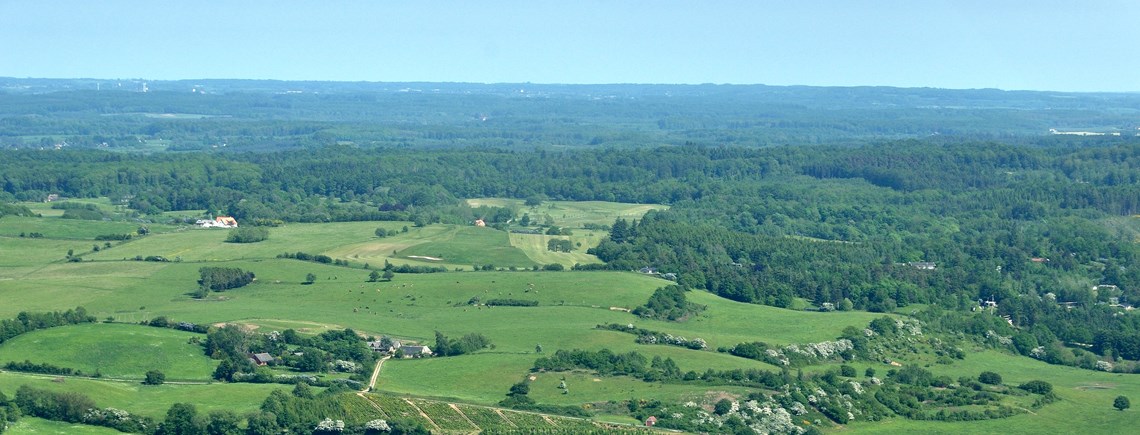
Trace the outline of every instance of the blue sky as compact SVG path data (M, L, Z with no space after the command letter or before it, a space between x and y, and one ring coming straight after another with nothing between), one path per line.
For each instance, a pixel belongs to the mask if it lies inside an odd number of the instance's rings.
M835 86L880 85L905 87L984 88L1073 91L1140 91L1140 0L1012 1L866 0L718 1L326 1L104 1L0 0L0 76L174 79L225 78L305 80L578 83L716 83Z

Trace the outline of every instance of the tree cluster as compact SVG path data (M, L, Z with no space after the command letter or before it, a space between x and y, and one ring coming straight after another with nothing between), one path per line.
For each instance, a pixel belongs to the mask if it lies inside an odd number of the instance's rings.
M438 356L456 356L470 353L487 348L492 346L490 339L483 335L478 333L468 333L457 339L453 339L446 336L442 333L436 330L435 335L435 345L431 348L434 354Z
M199 269L200 277L198 281L199 287L202 291L203 297L205 291L215 291L220 292L245 286L253 282L256 276L251 272L245 271L239 268L219 267L203 267Z

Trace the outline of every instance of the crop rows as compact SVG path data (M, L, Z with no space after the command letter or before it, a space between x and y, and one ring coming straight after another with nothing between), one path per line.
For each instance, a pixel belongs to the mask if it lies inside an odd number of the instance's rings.
M497 413L493 409L484 407L465 405L457 405L461 412L476 425L484 430L514 428L512 424Z
M369 395L365 397L383 409L383 418L411 420L446 433L469 433L477 431L490 434L534 433L600 433L637 431L645 428L599 425L588 420L507 410L464 404L450 404L446 402L421 399L410 399L412 403L401 397L385 395ZM355 409L360 408L359 415L381 415L381 413L370 406L365 411L363 401L354 401L351 406ZM421 415L420 410L430 418L430 422Z
M518 427L539 427L550 428L551 424L542 416L537 414L518 412L510 412L504 411L503 414L506 417Z
M346 397L341 400L343 408L351 421L368 421L374 419L390 419L391 417L381 409L374 406L368 399L355 395L343 395Z
M370 395L369 398L380 406L383 411L390 417L394 419L401 419L413 421L427 427L432 427L431 422L424 418L417 409L408 403L402 398L393 396L379 395Z
M432 419L440 429L447 431L466 431L468 432L479 429L472 426L462 415L452 408L447 403L441 402L419 400L415 400L414 403L418 407Z

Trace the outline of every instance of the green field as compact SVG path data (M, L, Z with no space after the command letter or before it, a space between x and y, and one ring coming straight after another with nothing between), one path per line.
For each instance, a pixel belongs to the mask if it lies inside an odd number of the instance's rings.
M114 429L88 425L46 420L38 418L25 416L15 423L11 423L5 434L19 435L44 434L75 435L102 435L118 434L122 433Z
M433 236L432 240L403 249L398 251L398 257L413 259L438 258L439 263L454 265L477 265L491 264L501 267L513 266L518 267L529 267L537 264L520 250L512 246L507 233L487 227L461 226L450 226Z
M61 367L77 369L88 375L97 373L109 378L142 380L147 370L163 371L168 381L189 380L208 381L216 363L203 355L200 346L187 343L193 337L204 339L203 335L169 329L134 325L112 324L86 324L60 327L28 333L0 344L0 362L30 360L34 363L48 363Z
M158 386L151 386L135 381L126 382L77 378L63 378L52 376L5 372L0 374L0 390L12 398L20 385L28 385L36 388L55 391L73 391L87 394L99 407L111 407L127 410L133 413L161 419L171 404L181 402L194 403L200 412L228 409L238 413L255 411L268 394L275 389L286 389L287 386L269 384L223 383L182 385L169 383Z

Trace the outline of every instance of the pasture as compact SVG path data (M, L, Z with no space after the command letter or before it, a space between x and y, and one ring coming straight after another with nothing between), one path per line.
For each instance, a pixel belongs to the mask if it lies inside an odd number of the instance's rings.
M12 435L26 435L30 434L43 435L49 435L53 434L64 435L109 435L122 434L117 430L103 427L80 424L76 424L42 419L33 417L24 416L18 421L14 423L10 423L8 430L4 433Z
M98 406L128 410L132 413L161 419L172 404L182 402L195 404L200 413L216 410L229 410L239 413L256 411L267 395L275 389L287 389L288 386L270 384L226 383L178 384L169 383L157 386L145 385L136 381L115 381L68 377L61 380L54 376L6 372L0 372L0 390L12 398L20 385L27 385L44 390L77 392L82 393L93 399Z
M77 369L88 375L98 373L107 378L142 380L148 370L158 370L164 373L168 381L192 380L208 381L217 363L203 355L201 346L187 342L192 338L205 339L204 335L170 329L134 325L114 324L84 324L53 328L25 334L0 344L0 363L29 360L34 363L49 363L56 366Z

